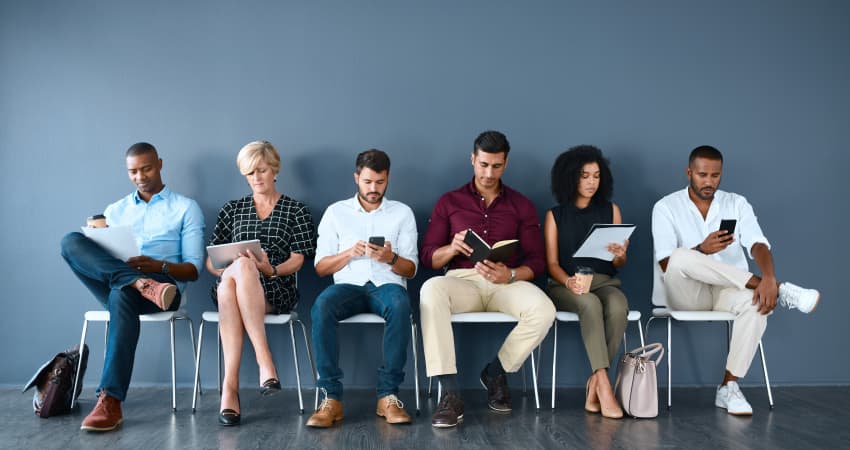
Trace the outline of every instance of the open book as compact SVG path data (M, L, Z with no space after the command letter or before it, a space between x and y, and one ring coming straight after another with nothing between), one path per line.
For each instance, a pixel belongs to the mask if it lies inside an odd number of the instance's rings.
M472 230L468 229L466 235L463 241L474 250L469 257L472 262L476 263L486 259L492 262L500 262L504 263L512 259L518 250L519 246L519 241L515 239L499 241L491 246Z

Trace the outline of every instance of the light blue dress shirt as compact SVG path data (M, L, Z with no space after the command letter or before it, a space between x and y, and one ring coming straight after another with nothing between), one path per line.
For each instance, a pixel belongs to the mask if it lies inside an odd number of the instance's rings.
M176 193L165 187L161 191L153 195L148 203L140 198L137 191L108 206L104 212L109 226L131 226L141 255L174 263L192 262L200 275L204 253L204 218L200 207L194 200ZM178 283L181 290L185 287L185 283Z

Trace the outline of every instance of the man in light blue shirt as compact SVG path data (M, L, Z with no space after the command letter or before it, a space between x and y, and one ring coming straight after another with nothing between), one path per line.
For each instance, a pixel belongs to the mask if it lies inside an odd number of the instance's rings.
M340 380L343 374L339 367L338 322L359 313L375 313L386 321L383 343L383 365L378 369L377 402L376 413L392 424L412 422L398 397L398 388L403 380L408 346L411 339L410 320L411 309L405 281L414 276L417 268L417 230L413 212L406 204L384 198L389 179L390 159L383 151L372 149L361 153L357 157L354 179L359 191L354 197L334 203L327 208L319 224L315 266L318 276L333 275L335 284L327 288L318 296L311 310L313 343L319 377L318 386L323 392L323 399L318 409L306 423L310 427L326 428L343 419L342 402L343 387Z
M122 424L121 402L125 399L131 376L139 333L139 315L179 308L184 282L197 280L203 257L204 216L195 201L175 193L164 186L161 177L162 162L152 144L137 142L126 151L126 162L129 178L137 187L137 191L108 206L104 213L108 226L128 226L132 228L139 248L139 255L123 261L114 257L101 246L78 232L69 233L62 240L60 252L74 273L110 313L110 326L106 347L106 355L100 384L97 391L98 401L91 413L84 419L81 429L91 431L110 431Z

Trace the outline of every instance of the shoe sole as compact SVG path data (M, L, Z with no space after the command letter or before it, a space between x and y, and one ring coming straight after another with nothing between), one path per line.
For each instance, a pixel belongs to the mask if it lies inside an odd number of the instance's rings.
M461 416L458 416L457 421L453 424L436 424L432 423L432 427L437 428L450 428L455 427L461 423L463 422L463 415L459 415Z
M176 295L177 291L177 287L174 285L168 285L162 290L160 301L161 305L161 309L164 311L168 310L171 306Z
M409 418L400 420L392 421L385 416L387 415L382 414L378 411L376 411L376 415L385 419L387 423L394 424L407 424L412 423L412 418Z
M344 418L345 417L341 417L339 418L334 420L331 424L326 426L322 425L314 424L307 423L306 426L314 428L322 428L324 429L333 427L336 423L341 422Z
M508 413L512 412L512 408L502 409L497 408L488 402L488 408L493 411L499 413ZM480 377L479 380L481 384L485 389L486 390L488 390L486 385Z
M810 310L805 313L808 314L812 313L816 309L819 304L820 299L820 295L819 294L817 298L814 303L814 304Z
M717 407L726 410L727 414L735 416L751 416L753 415L752 411L748 412L733 412L729 411L727 407L717 404L714 405Z
M94 432L102 432L115 430L116 428L120 427L123 422L123 419L120 419L114 426L110 427L98 427L81 425L80 430Z

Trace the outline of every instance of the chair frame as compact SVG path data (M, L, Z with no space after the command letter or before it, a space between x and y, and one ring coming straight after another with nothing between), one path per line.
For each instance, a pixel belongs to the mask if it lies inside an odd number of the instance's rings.
M518 323L518 319L506 313L490 311L483 311L479 312L457 313L451 315L451 324L464 323L480 323L484 324L507 323ZM533 349L529 356L529 359L532 370L532 381L535 398L536 409L540 411L540 401L538 385L538 371ZM523 384L523 393L527 393L526 386L525 365L521 368ZM439 401L442 395L442 387L438 380L437 397L437 401ZM433 377L429 377L428 392L429 398L431 394L431 386ZM535 349L540 353L540 345Z
M415 388L415 393L416 415L420 415L420 389L419 376L418 353L418 331L416 323L412 314L410 315L411 332L411 342L413 355ZM360 313L337 322L340 324L380 324L385 325L385 320L379 315L372 313ZM314 409L318 411L320 389L316 383ZM314 375L315 373L315 364L314 367Z
M300 414L304 413L304 407L300 371L294 327L295 322L301 327L308 356L314 378L316 373L309 342L304 324L298 317L294 310L287 314L265 314L264 325L289 325L298 396ZM200 392L200 362L204 325L208 323L219 323L219 313L215 311L207 311L202 314L202 319L199 326L199 339L195 361L196 367L194 380L192 408L193 414L196 410L197 398ZM222 388L222 356L220 332L220 327L217 326L217 354L218 386L219 394Z
M551 408L555 409L556 379L557 348L558 328L558 322L571 323L580 323L579 317L576 313L561 311L556 312L556 319L553 325L553 351L552 374ZM644 335L643 328L641 324L641 315L640 311L634 310L629 310L627 317L627 322L636 322L637 324L642 347L646 345ZM623 348L624 352L629 352L626 333L624 331L623 340Z
M175 342L175 321L182 320L187 321L193 353L195 353L194 327L191 319L183 309L189 300L186 291L182 292L181 308L176 311L165 311L139 315L140 322L169 322L170 333L171 366L172 388L172 411L177 411L176 398L176 365ZM89 322L104 322L105 326L104 339L104 360L106 356L106 344L108 339L110 316L109 311L101 310L89 310L84 315L84 320L79 348L82 349L86 342L87 332ZM76 394L80 379L80 373L82 358L79 359L72 394L71 410L75 406L78 399Z

